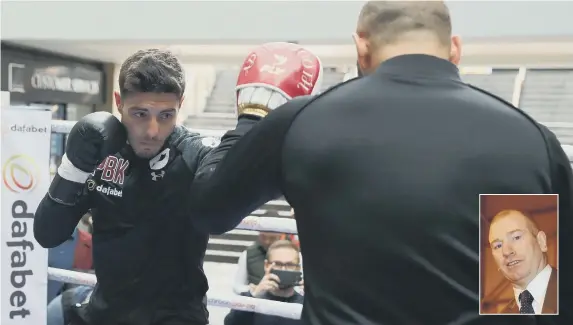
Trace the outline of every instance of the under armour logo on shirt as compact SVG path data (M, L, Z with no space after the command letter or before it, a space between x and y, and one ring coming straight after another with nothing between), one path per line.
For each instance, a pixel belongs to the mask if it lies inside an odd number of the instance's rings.
M153 172L151 173L152 179L153 181L157 181L158 179L162 179L165 173L165 171L161 171L160 173Z

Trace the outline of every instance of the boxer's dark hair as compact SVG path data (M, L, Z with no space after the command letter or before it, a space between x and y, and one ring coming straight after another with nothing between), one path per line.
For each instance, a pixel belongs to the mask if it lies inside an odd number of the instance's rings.
M452 27L449 9L443 1L370 1L363 6L360 14L358 24L358 30L363 33L372 41L374 46L396 43L404 34L414 32L428 32L433 33L443 46L450 46L451 42Z
M182 65L173 53L164 50L156 49L147 49L138 51L126 59L121 66L119 76L119 84L120 96L125 97L135 93L171 93L177 95L179 99L183 96L186 84L185 79L185 75Z

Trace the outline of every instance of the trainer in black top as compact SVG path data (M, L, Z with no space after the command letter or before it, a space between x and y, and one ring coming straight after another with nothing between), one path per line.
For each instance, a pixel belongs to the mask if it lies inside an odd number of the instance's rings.
M502 193L559 194L560 230L560 274L573 274L571 250L573 246L573 175L569 161L554 134L523 112L493 95L462 82L457 69L462 51L460 39L451 35L451 22L446 4L440 1L370 1L362 8L355 36L359 65L365 76L332 88L318 97L293 100L272 112L233 147L212 174L199 171L194 183L192 206L195 215L201 216L196 225L212 232L223 232L232 228L253 209L282 193L295 211L305 269L305 297L302 318L306 325L469 325L522 324L531 320L522 316L479 317L479 193ZM572 309L561 307L560 316L533 316L538 324L573 324ZM572 277L560 277L560 302L572 301ZM226 204L220 204L223 195L227 197Z

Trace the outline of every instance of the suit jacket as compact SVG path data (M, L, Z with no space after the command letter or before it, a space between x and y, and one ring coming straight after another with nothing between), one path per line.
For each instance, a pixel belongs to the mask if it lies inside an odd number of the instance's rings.
M558 295L557 286L557 269L552 268L552 272L549 280L544 302L542 308L542 314L558 314L557 303L557 293ZM516 301L517 300L513 299L509 304L505 306L503 310L498 313L502 314L519 314L519 306Z

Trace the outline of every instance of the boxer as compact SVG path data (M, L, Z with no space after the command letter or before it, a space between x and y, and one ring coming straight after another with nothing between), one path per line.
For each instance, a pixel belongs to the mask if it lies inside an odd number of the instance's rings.
M41 246L48 248L57 246L69 238L81 217L90 209L93 217L93 261L98 283L86 301L69 300L66 318L74 325L208 325L208 314L205 298L208 286L202 267L209 234L195 226L187 204L191 184L198 169L207 174L205 166L211 166L220 161L233 144L271 111L289 99L311 93L308 77L303 77L309 64L315 64L318 59L299 46L285 43L272 43L255 48L245 61L237 85L237 127L223 136L222 141L203 137L175 123L184 98L185 76L181 63L169 52L154 49L138 51L123 62L119 77L120 90L115 97L121 120L106 112L92 113L78 121L69 134L65 154L47 194L40 203L35 215L34 234Z

